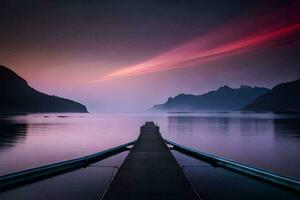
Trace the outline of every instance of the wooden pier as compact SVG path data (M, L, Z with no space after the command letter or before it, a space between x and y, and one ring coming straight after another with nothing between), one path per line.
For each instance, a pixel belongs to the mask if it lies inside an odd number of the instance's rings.
M150 199L162 199L166 200L170 199L175 200L181 199L183 200L187 199L192 200L200 199L198 195L188 180L164 141L159 132L159 127L152 122L146 122L146 124L141 127L141 132L136 143L123 163L102 199L109 200L130 199L134 200L135 199Z
M167 139L163 139L159 131L159 127L152 122L147 122L141 129L140 134L137 140L109 149L90 155L74 159L51 164L0 176L0 192L57 175L88 166L88 165L125 151L131 150L111 183L101 199L109 200L122 199L128 200L143 199L149 200L154 199L162 200L175 199L190 199L194 200L201 199L190 183L167 146L168 143L175 150L192 157L210 163L216 167L220 167L260 180L264 182L273 184L292 191L299 193L300 189L300 181L295 179L264 170L256 168L200 151L178 144Z

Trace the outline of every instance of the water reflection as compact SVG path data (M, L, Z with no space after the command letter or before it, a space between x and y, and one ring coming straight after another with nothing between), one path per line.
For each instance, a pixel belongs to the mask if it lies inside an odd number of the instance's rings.
M26 138L27 130L27 124L22 122L16 122L10 119L1 119L0 117L0 149L4 149L6 148L13 147L16 143L20 143L21 142Z
M168 116L168 125L169 131L174 132L180 133L191 132L197 132L200 134L223 134L221 135L231 134L229 135L236 134L246 135L253 134L262 134L273 133L273 119L263 118L252 118L244 117L246 118L230 117L221 117L217 116L213 117L193 116Z
M274 128L274 132L275 136L282 138L287 138L292 137L296 139L300 139L300 118L285 118L281 119L274 119L273 122Z
M71 114L65 115L59 114L27 115L0 119L0 175L29 168L51 163L87 155L131 141L138 136L139 128L146 121L154 121L158 123L163 136L178 143L243 163L295 177L300 177L300 163L295 161L300 160L299 150L300 146L300 115L286 115L270 113L242 113L235 112L231 113L184 113L158 114L154 115L148 114Z
M200 131L199 130L199 128L206 126L206 128L212 131L216 130L220 130L224 135L228 131L230 122L230 118L226 117L217 117L219 118L213 117L193 116L169 116L168 119L168 127L169 131L174 131L183 133L188 132Z
M257 135L255 136L262 135L273 134L274 127L273 126L273 119L265 118L240 118L236 123L238 124L240 128L239 133L242 135Z
M300 141L300 116L291 115L269 115L253 114L249 115L245 114L241 115L221 114L216 113L213 117L212 114L205 116L168 116L168 132L167 137L174 141L184 145L192 147L196 149L217 155L256 167L265 169L289 176L300 178L299 163L296 161L300 159L299 151Z

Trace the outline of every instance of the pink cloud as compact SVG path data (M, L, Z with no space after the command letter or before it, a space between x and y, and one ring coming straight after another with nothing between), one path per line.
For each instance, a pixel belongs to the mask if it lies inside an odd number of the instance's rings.
M299 1L294 4L286 7L267 15L256 17L252 20L236 21L226 24L213 31L213 32L182 44L162 54L138 64L121 68L103 77L99 80L91 81L92 83L100 81L124 77L140 75L150 73L189 67L206 63L214 60L219 59L255 49L264 45L266 46L271 44L275 41L293 34L300 31L300 16L297 11L300 7Z

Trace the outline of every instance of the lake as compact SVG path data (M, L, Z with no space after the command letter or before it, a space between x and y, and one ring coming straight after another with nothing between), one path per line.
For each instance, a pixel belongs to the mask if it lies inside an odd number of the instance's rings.
M163 137L184 145L209 153L224 157L238 162L278 173L283 175L300 179L300 127L300 115L296 114L258 113L225 112L205 112L201 113L164 113L124 114L38 114L4 117L0 119L0 175L69 159L71 159L101 151L136 139L139 134L139 128L146 121L153 121L159 125ZM201 166L205 163L201 163L174 152L175 157L191 176L204 176L193 169L188 169L189 166ZM127 153L124 153L111 159L112 161L106 161L107 165L114 163L120 165ZM107 180L112 171L101 169ZM12 193L8 192L7 199ZM24 195L25 191L18 193Z

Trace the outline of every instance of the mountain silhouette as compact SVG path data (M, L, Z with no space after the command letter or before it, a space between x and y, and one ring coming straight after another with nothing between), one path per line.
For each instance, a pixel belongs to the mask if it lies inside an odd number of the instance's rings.
M165 104L155 105L152 110L177 111L198 111L203 110L210 111L222 111L239 110L250 103L259 96L269 91L269 89L260 87L253 87L242 85L240 88L236 89L231 88L226 85L215 91L211 91L207 93L200 95L184 94L180 94L173 98L170 97Z
M58 112L77 112L84 113L88 112L86 107L83 105L74 101L55 96L48 95L40 92L30 87L26 81L11 70L4 66L0 65L0 114L8 114L31 113L35 113Z
M276 86L271 90L265 94L259 97L252 102L248 105L243 108L243 110L250 111L265 111L286 112L300 112L300 79L298 79L298 80L290 82L280 84Z

